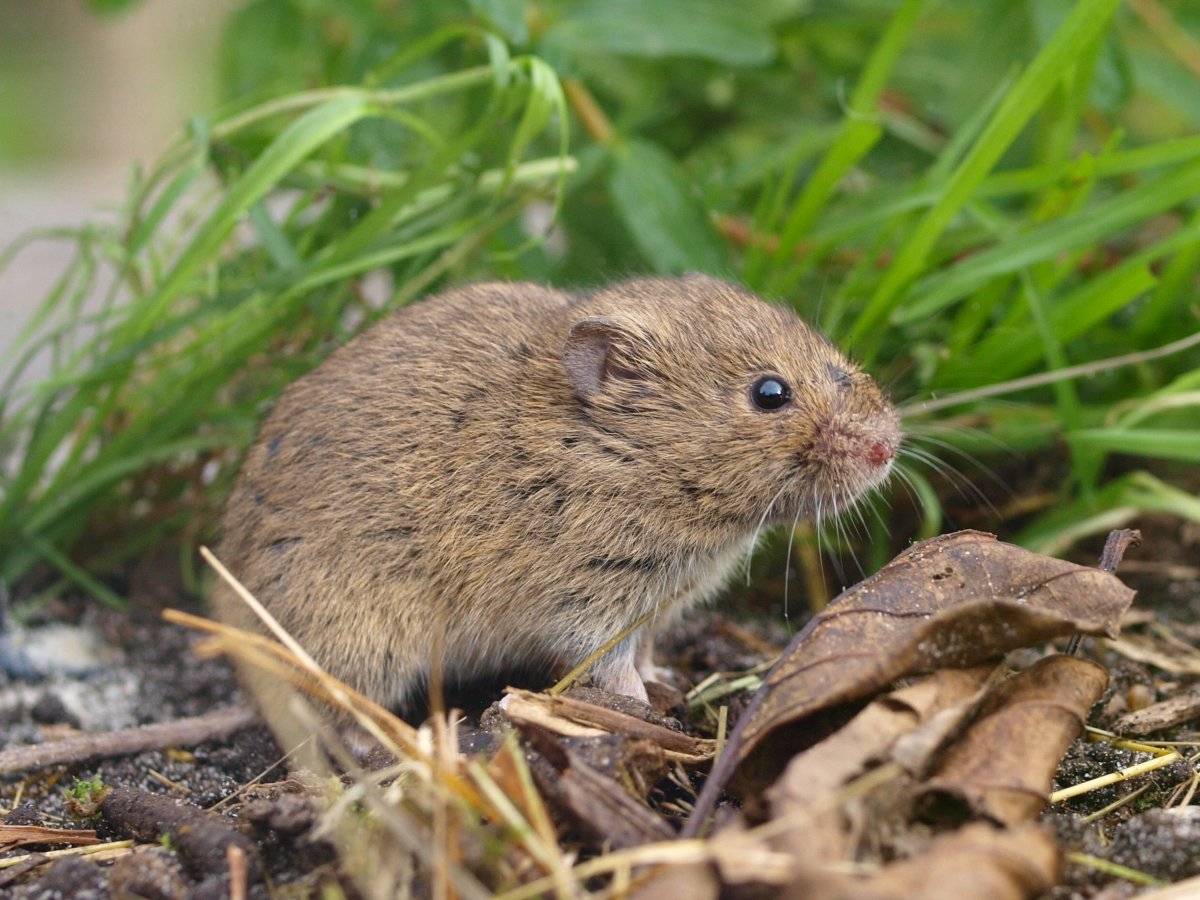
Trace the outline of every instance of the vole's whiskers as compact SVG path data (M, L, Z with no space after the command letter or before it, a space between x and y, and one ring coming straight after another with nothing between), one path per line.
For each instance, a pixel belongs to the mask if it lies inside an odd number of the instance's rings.
M965 434L969 434L980 441L989 444L996 450L1016 457L1016 452L1012 446L999 438L991 431L965 424L962 420L951 419L943 422L931 421L924 421L913 424L907 424L904 430L905 440L914 438L924 439L936 434L950 434L960 438ZM951 449L973 460L972 455L951 443ZM1014 404L1013 409L1019 408Z
M924 448L912 447L913 443L924 443L938 448L961 459L990 480L998 487L1008 492L1009 488L1006 482L991 468L984 463L975 455L963 449L952 442L935 436L928 432L919 432L907 436L901 451L909 451ZM998 448L1004 450L1009 449L1003 443L992 438ZM938 458L944 464L949 465L944 459ZM961 475L956 468L951 467L957 474ZM992 435L981 435L990 439Z
M921 511L925 510L925 502L923 498L921 489L918 485L914 474L907 468L906 464L903 463L894 467L899 481L905 491L914 510ZM941 518L941 510L935 499L933 504L939 523Z
M869 531L859 505L855 504L847 507L847 511L851 515L844 515L838 519L845 526L841 531L843 543L861 577L866 578L865 570L855 548L856 547L855 536L861 533L864 537ZM857 523L858 528L854 528Z
M871 510L874 516L884 531L888 530L888 523L879 505L872 503ZM887 499L881 497L880 500L886 508L891 509L891 504Z
M839 582L838 591L846 586L847 579L841 556L836 547L831 546L826 556ZM832 522L838 543L844 543L844 538L841 531L840 517L835 517Z
M827 552L823 545L825 536L824 533L824 522L823 511L820 503L818 506L818 513L815 519L813 530L816 538L817 546L817 558L819 565L823 591L823 596L828 596L830 592L827 580L827 575L825 567L821 561L826 557Z
M892 469L899 483L907 495L911 504L916 508L920 508L920 499L911 474L903 465L897 465Z
M784 582L784 620L790 624L789 607L789 594L791 561L800 514L799 509L793 519L789 533L785 557Z
M765 508L752 535L751 544L752 548L756 546L765 523L770 514L772 509L789 485L786 482L775 494ZM751 579L751 560L748 558L746 577L748 586Z
M940 457L923 448L910 445L902 448L900 455L906 460L914 460L923 464L946 479L963 499L974 500L988 508L994 515L998 515L996 508L985 494L959 470ZM1003 486L1003 481L990 470L982 469L995 483Z

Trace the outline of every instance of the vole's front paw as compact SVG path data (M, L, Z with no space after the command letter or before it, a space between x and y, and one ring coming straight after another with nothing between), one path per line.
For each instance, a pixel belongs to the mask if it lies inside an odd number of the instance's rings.
M643 682L656 682L665 686L678 687L680 682L680 677L673 669L655 664L652 660L647 657L638 662L637 671Z
M592 676L597 686L610 693L629 696L648 703L648 694L642 678L631 659L625 658L605 665L603 660L593 669Z

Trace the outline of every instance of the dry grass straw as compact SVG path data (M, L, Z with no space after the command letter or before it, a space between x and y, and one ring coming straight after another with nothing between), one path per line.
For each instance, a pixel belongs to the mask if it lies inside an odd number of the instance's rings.
M454 715L437 715L417 729L328 674L284 631L265 608L205 549L204 557L257 615L277 640L170 609L164 615L170 621L203 631L210 636L197 650L206 655L227 654L267 678L285 683L293 689L285 710L274 710L302 726L320 752L312 753L304 762L313 769L307 781L311 792L329 801L320 831L337 845L347 874L365 897L395 897L410 894L415 879L429 884L433 897L482 898L535 881L550 895L566 898L586 893L579 881L588 874L572 871L573 857L561 848L549 812L539 794L514 735L489 759L461 754ZM397 760L378 772L364 770L328 714L318 711L322 705L358 725Z
M1055 804L1108 786L1126 781L1175 763L1184 758L1177 750L1157 744L1146 743L1124 739L1110 733L1089 727L1087 731L1089 740L1107 742L1115 748L1151 755L1152 759L1119 770L1054 792L1050 795L1049 802Z
M0 860L0 870L11 868L26 862L35 857L40 857L49 860L65 857L80 857L94 861L110 861L133 851L134 840L122 840L86 846L39 852L9 857Z
M279 641L176 611L166 612L167 619L209 633L200 652L229 655L271 679L281 680L294 689L284 713L323 751L312 755L309 790L329 804L319 831L338 847L343 869L365 898L409 896L418 882L435 898L499 896L509 900L538 897L622 896L666 867L704 864L739 872L751 871L769 883L783 884L793 873L794 860L770 847L766 839L795 825L796 816L783 817L735 838L664 841L607 853L582 861L560 844L550 813L536 786L514 733L488 758L460 753L454 714L438 715L416 729L323 671L206 550L205 558L256 612ZM396 758L393 764L377 771L364 770L331 720L312 699L356 723ZM802 811L801 818L818 817L853 795L895 775L895 767L885 767L847 787L824 804Z

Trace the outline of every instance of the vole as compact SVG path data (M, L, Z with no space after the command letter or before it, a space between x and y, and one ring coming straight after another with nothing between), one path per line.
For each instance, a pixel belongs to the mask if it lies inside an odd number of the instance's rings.
M526 283L484 283L446 293L395 312L336 351L283 392L244 463L223 519L222 559L295 638L330 672L384 705L401 706L424 687L438 634L446 678L465 678L536 664L576 665L650 610L654 619L602 658L591 673L600 688L644 699L650 633L718 592L764 525L837 515L886 478L900 442L897 414L874 381L795 314L721 280L689 276L628 281L578 296ZM238 620L237 601L219 587L217 607Z

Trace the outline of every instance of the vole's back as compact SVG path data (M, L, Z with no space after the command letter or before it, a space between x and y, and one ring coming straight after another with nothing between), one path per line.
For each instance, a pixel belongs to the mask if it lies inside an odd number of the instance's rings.
M477 628L491 636L504 617L474 614L463 590L478 592L487 585L462 583L465 568L491 582L522 548L498 542L505 528L503 492L521 492L520 451L504 433L515 402L512 393L535 352L544 352L551 313L569 303L568 296L528 285L493 284L474 287L402 310L335 352L324 364L286 389L262 427L225 512L221 553L226 564L317 660L355 687L386 701L402 700L425 669L435 629ZM246 622L229 593L221 590L217 598L222 611ZM508 607L515 598L497 593L488 603ZM447 653L472 655L472 648L448 646Z
M331 672L385 705L404 701L428 675L433 647L441 646L447 676L471 676L553 661L576 664L647 612L664 619L718 589L762 523L835 511L884 478L898 443L895 414L872 381L792 314L722 282L698 277L630 282L579 299L524 283L479 285L406 308L358 337L284 392L248 456L224 517L223 560L294 637ZM645 697L630 638L592 671L603 687ZM215 600L226 617L246 619L230 592L220 588Z

